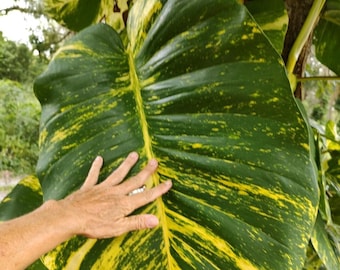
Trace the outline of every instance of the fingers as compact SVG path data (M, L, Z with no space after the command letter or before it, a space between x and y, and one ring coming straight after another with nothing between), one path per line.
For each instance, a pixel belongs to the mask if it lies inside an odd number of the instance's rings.
M120 165L105 181L108 184L113 186L121 182L126 176L131 169L136 163L138 159L138 154L135 152L131 152L127 157Z
M140 214L142 215L138 215L127 217L126 220L126 226L124 226L125 232L133 231L136 230L147 229L156 227L159 223L159 221L157 217L153 215L149 214Z
M87 177L80 191L73 193L71 199L64 199L63 202L70 202L70 212L74 215L73 211L82 213L80 216L80 225L76 225L75 233L87 236L93 238L105 238L119 235L125 232L142 229L152 228L158 225L159 221L157 217L149 214L134 215L128 216L138 208L154 201L165 193L168 192L172 185L172 181L167 181L156 186L151 189L132 195L128 195L131 191L141 187L157 169L158 165L156 159L151 159L145 167L139 173L123 183L118 185L126 176L138 160L138 154L132 151L115 171L101 184L97 185L98 178L103 162L102 157L97 157L92 164Z
M149 214L141 214L139 215L128 216L126 219L126 223L124 227L124 231L123 233L136 230L146 229L150 229L158 226L159 222L158 218L156 216ZM136 209L144 205L153 201L165 193L168 192L172 185L172 182L169 180L165 182L150 190L140 193L141 194L131 196L134 201L135 207Z
M136 189L139 188L144 185L149 178L156 170L158 166L158 162L154 159L151 159L145 167L136 175L132 177L127 181L123 183L120 185L120 189L126 194L127 194Z
M164 194L169 191L169 190L172 186L172 182L169 180L149 190L130 196L133 201L133 208L136 209L149 203L155 200ZM131 213L126 213L129 214Z
M104 182L106 186L107 185L114 186L120 183L124 179L131 169L136 163L138 159L138 154L135 152L131 152L115 171L110 174ZM139 173L128 181L122 184L119 190L123 192L128 193L133 190L143 185L147 180L155 171L157 168L158 164L156 160L152 159L144 169ZM102 157L97 157L93 162L85 182L82 187L83 188L89 187L94 185L97 183L99 174L103 163Z
M81 188L82 189L87 188L93 186L97 183L100 172L100 170L103 164L103 158L99 156L93 161L87 177L84 183Z
M107 234L103 235L103 237L98 237L90 235L86 235L87 237L94 238L105 238L116 237L128 232L133 231L145 229L150 229L155 227L159 224L159 220L158 219L155 215L149 214L141 214L139 215L138 215L126 217L120 221L118 226L116 226L114 230Z

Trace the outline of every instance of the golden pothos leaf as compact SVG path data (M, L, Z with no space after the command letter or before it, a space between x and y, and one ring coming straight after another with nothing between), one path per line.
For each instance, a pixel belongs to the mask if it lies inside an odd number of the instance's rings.
M277 53L244 7L234 0L192 1L170 0L138 0L130 12L127 28L127 42L122 42L120 37L109 25L99 24L86 29L70 40L56 55L46 71L35 83L35 92L42 105L41 151L37 169L45 199L62 198L80 186L87 173L91 160L98 154L104 156L105 164L101 179L110 173L129 152L138 151L142 157L134 172L150 158L157 158L160 164L158 172L147 182L149 187L172 178L174 188L166 195L138 211L156 214L160 220L160 226L155 230L133 232L114 239L104 240L89 240L77 237L63 244L43 259L49 269L276 269L300 269L303 265L305 253L317 212L318 190L315 171L309 149L309 136L306 124L291 94L283 63Z

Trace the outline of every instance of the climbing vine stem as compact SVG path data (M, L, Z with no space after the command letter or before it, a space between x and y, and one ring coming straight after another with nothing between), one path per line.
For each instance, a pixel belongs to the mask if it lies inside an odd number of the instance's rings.
M288 74L293 74L296 63L303 48L316 23L319 18L321 12L326 0L315 0L306 19L300 32L297 38L294 43L292 48L289 54L287 62L286 67Z

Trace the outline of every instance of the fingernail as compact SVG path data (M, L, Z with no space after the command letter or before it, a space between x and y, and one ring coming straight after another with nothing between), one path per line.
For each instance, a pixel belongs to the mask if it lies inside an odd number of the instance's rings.
M146 222L146 226L149 228L153 228L157 226L159 223L159 221L157 217L152 215L148 215Z
M131 158L136 159L138 158L138 153L136 152L131 152L131 154L130 152L128 156Z
M102 160L102 157L101 156L97 156L94 161L98 162L98 161Z
M149 161L149 165L153 166L153 167L158 165L158 163L156 159L152 159Z
M165 185L170 186L172 186L172 181L171 180L167 180L165 183Z

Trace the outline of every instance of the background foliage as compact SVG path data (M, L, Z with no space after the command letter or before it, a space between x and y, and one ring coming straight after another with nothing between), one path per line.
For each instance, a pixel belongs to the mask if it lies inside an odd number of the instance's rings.
M40 112L40 105L33 93L32 88L32 84L34 79L46 66L47 61L33 55L32 51L24 44L18 44L3 37L0 31L0 171L10 171L16 174L26 174L34 172L38 155L38 139Z
M36 165L38 154L38 137L40 113L40 108L39 104L29 90L19 83L7 80L0 80L0 171L6 170L20 174L33 173Z

